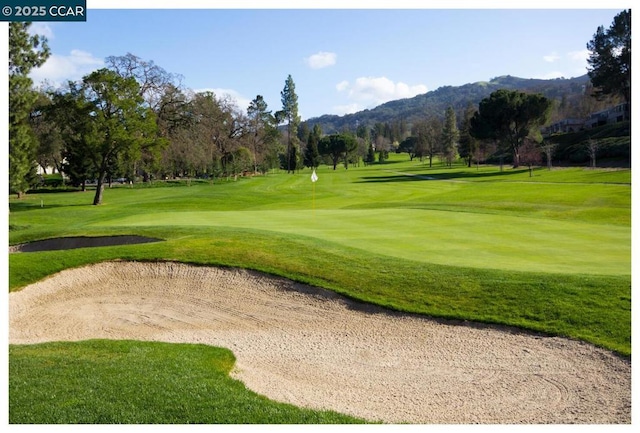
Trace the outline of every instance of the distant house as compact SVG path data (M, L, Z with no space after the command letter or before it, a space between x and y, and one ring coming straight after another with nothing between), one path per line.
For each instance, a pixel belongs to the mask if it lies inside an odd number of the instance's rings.
M578 119L570 118L568 119L564 119L554 123L546 127L544 131L546 135L549 135L557 133L565 133L576 132L582 129L584 129L585 123L584 119Z
M630 120L630 111L628 103L622 103L610 108L597 112L591 114L585 123L585 127L592 128L603 125L616 123L628 120Z
M603 110L592 113L585 119L570 118L561 120L546 127L542 130L543 135L547 136L558 133L565 133L576 132L583 129L588 129L609 124L630 120L630 112L628 103L623 103Z

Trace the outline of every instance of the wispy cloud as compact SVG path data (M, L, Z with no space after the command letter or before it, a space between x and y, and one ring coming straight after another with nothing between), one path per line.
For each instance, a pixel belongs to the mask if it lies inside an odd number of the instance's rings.
M95 57L90 53L79 50L72 50L68 56L52 54L43 65L39 68L32 70L30 76L36 85L45 81L54 86L58 86L68 81L79 81L83 76L92 72L97 69L104 67L104 62L102 59Z
M342 115L354 113L362 110L363 108L357 103L350 103L352 104L340 105L332 107L333 108L333 112L338 115Z
M551 54L543 56L543 59L547 62L552 63L560 59L561 58L556 52L552 52Z
M590 52L587 48L582 50L569 52L568 55L569 59L576 62L582 62L586 64L587 59L589 58Z
M336 89L340 92L347 90L349 87L349 82L345 80L342 81L336 85Z
M309 57L304 59L306 64L313 69L319 69L335 65L337 60L337 54L330 52L319 52L314 54Z
M354 112L366 108L371 108L389 101L398 99L409 98L427 92L427 88L424 84L411 85L401 82L395 82L384 76L382 77L358 77L353 84L345 80L336 85L337 92L346 92L348 99L353 102L347 105L342 105L334 108L340 108Z

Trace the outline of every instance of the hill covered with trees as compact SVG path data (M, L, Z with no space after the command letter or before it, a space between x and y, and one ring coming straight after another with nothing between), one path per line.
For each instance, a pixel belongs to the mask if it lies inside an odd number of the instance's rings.
M451 107L457 112L462 112L470 104L477 106L480 101L498 89L516 90L531 93L539 93L550 99L554 100L556 104L552 120L568 117L588 115L591 111L596 111L604 104L591 97L593 90L588 75L567 79L561 78L548 80L520 78L508 75L494 78L489 81L483 81L457 86L444 86L432 91L410 98L390 101L374 108L342 116L326 115L306 120L310 128L318 124L324 133L355 131L361 124L372 128L377 123L402 123L407 130L418 121L433 117L444 119L446 108Z

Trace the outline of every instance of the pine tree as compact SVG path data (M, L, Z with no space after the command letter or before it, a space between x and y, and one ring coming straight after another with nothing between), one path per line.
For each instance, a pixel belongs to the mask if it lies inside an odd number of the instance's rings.
M372 142L371 144L370 142L368 149L368 152L365 161L365 163L369 165L375 163L375 158L376 160L375 153Z
M319 124L315 124L308 136L307 146L305 147L304 162L305 166L312 168L318 167L320 163L320 156L318 148L318 142L320 141L322 134L321 128Z
M606 30L601 25L587 46L590 52L588 74L593 84L597 89L596 95L621 95L627 103L631 103L631 9L620 12L615 16L610 28Z
M471 119L475 112L475 106L471 103L469 103L465 111L460 132L459 145L459 153L462 158L466 158L468 167L471 167L472 161L477 150L478 144L476 139L470 134L471 126Z
M453 159L456 157L459 134L456 123L456 116L453 107L449 106L445 113L445 120L442 132L443 155L449 167L451 167Z
M37 97L37 93L32 88L33 82L28 76L31 70L42 65L49 56L50 52L45 38L38 35L30 36L27 30L32 23L18 22L10 22L9 27L9 187L21 198L30 187L35 179L35 164L37 148L37 141L29 123L29 115Z
M294 172L295 167L292 167L292 162L296 160L292 154L293 149L292 145L297 137L297 129L300 122L300 118L298 114L298 98L295 92L295 84L290 74L288 76L285 85L281 93L282 109L278 116L287 121L287 153L286 157L287 165L287 172Z

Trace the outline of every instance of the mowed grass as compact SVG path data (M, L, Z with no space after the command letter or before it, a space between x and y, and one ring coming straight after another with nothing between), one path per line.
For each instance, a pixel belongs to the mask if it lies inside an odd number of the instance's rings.
M91 340L83 342L57 342L34 345L11 346L9 350L9 422L13 424L274 424L290 423L292 419L297 423L363 423L363 420L329 411L314 411L272 401L250 391L240 382L228 377L236 359L229 350L202 345L128 341Z
M312 186L308 169L293 175L278 173L235 181L178 182L163 186L118 187L105 191L105 205L91 206L92 193L34 194L22 200L10 199L10 244L58 236L136 234L164 238L162 243L9 255L10 290L16 290L60 270L106 260L173 260L197 264L246 267L331 289L347 296L400 310L434 316L507 325L584 340L628 356L631 352L631 205L630 170L536 169L530 178L528 171L490 167L445 169L397 159L388 164L336 170L321 167L318 171L319 181ZM30 376L18 374L16 378L29 385ZM295 414L287 422L298 422ZM24 392L33 392L27 384Z

